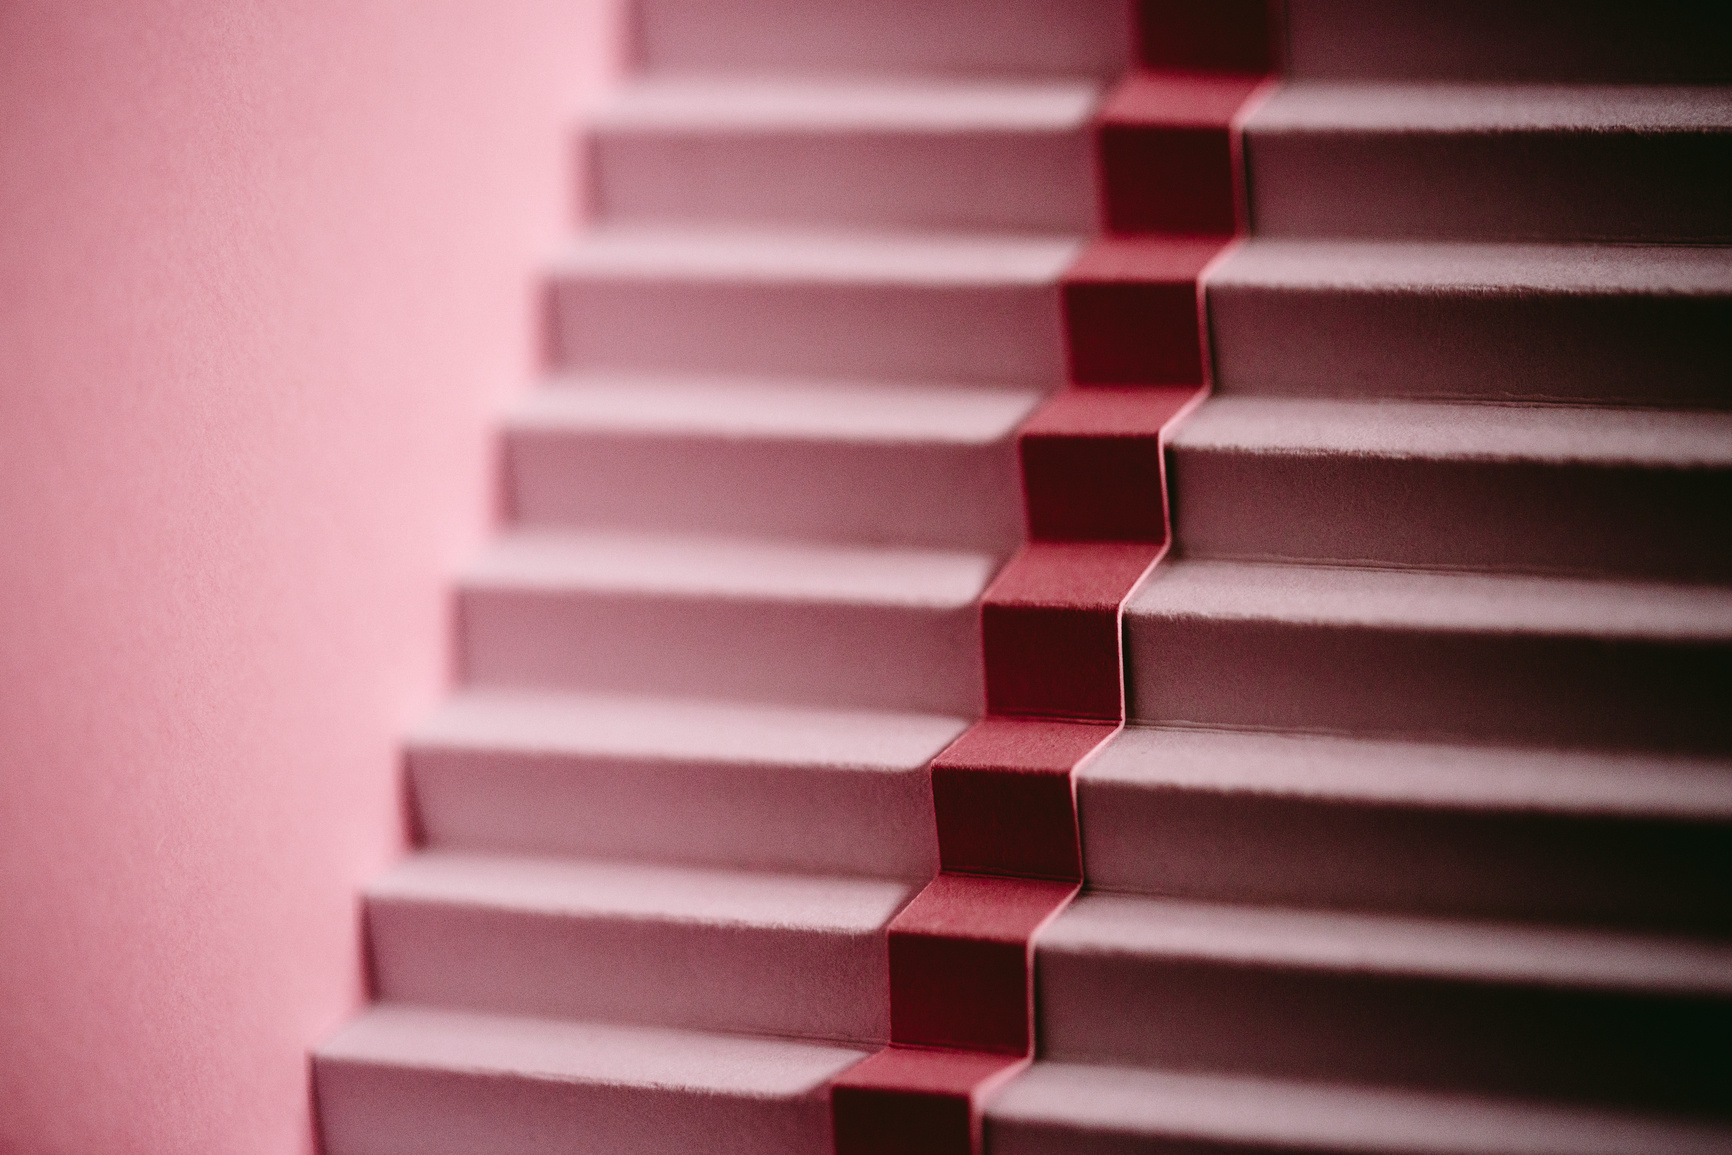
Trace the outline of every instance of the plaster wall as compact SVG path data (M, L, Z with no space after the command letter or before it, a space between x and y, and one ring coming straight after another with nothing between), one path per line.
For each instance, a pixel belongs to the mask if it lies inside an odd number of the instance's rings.
M236 0L0 0L0 1151L297 1153L313 1147L305 1049L364 998L356 887L404 848L398 735L441 694L450 667L448 577L487 532L493 499L491 415L534 369L534 264L571 218L571 116L617 65L611 0L319 0L279 5Z

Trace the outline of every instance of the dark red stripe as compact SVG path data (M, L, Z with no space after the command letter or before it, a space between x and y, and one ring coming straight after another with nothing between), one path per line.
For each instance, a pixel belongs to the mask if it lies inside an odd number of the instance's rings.
M930 768L942 870L890 925L891 1046L843 1074L831 1089L837 1155L974 1155L982 1149L981 1105L1034 1055L1033 940L1082 886L1083 863L1074 792L1074 771L1122 725L1124 713L1121 613L1124 600L1165 551L1169 536L1163 434L1207 389L1207 342L1199 285L1203 270L1233 238L1241 213L1234 118L1262 80L1274 53L1267 0L1230 0L1206 6L1178 0L1143 0L1143 61L1168 70L1138 72L1108 94L1097 123L1104 219L1115 234L1092 243L1067 274L1063 288L1070 386L1035 412L1018 433L1029 543L1002 571L982 599L982 629L988 714L935 760Z

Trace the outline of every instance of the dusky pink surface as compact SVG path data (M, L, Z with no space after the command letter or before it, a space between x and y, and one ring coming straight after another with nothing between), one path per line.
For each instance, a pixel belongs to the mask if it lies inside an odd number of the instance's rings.
M0 785L0 1151L295 1152L312 1149L306 1049L363 998L358 888L404 847L398 735L441 692L449 662L449 575L491 521L491 413L533 367L533 264L570 215L570 115L616 66L611 0L273 4L189 2L0 5Z

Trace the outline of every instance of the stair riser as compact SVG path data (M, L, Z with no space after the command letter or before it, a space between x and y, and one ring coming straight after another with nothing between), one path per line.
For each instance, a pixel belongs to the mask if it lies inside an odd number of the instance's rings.
M924 765L899 772L806 766L657 761L424 748L409 753L409 768L422 837L433 848L644 861L926 880L937 868L930 785Z
M1271 621L1164 618L1127 613L1129 711L1140 722L1447 737L1576 747L1597 746L1711 752L1732 750L1732 716L1723 706L1732 690L1732 647L1659 641L1608 641L1557 636L1341 627Z
M1288 74L1311 78L1630 83L1684 83L1732 80L1723 46L1732 38L1732 14L1719 5L1683 0L1634 5L1621 0L1592 0L1588 3L1535 0L1442 4L1390 4L1383 0L1287 0Z
M383 999L446 1008L606 1022L873 1042L888 1038L886 947L883 933L844 934L637 920L623 917L547 915L375 897L366 905L376 993Z
M1084 127L1044 132L939 131L894 133L847 128L780 133L603 130L593 139L591 169L597 217L610 223L759 224L1084 234L1095 226L1090 143Z
M1088 878L1095 888L1217 901L1497 918L1573 921L1720 934L1732 928L1732 899L1724 880L1732 876L1732 825L1623 817L1462 810L1170 787L1156 788L1088 780L1077 783Z
M1490 570L1573 571L1673 580L1724 580L1732 576L1732 472L1720 468L1676 469L1525 461L1445 460L1341 453L1259 453L1185 445L1183 432L1168 453L1175 532L1186 556L1228 559L1313 561Z
M464 676L470 684L575 689L926 712L964 716L980 712L979 616L974 606L928 608L667 598L626 594L535 592L471 587L462 593L460 612Z
M1283 969L1161 957L1091 955L1036 948L1043 1058L1095 1058L1131 1064L1557 1097L1707 1111L1725 1111L1724 1088L1732 1070L1732 1002L1694 997L1533 988L1338 971Z
M593 278L559 280L553 296L554 359L557 367L750 375L808 375L840 378L1056 385L1064 370L1057 286L927 286L912 284L843 285L822 283L661 281Z
M1571 294L1541 290L1455 289L1433 292L1387 288L1311 288L1265 285L1235 279L1230 261L1209 281L1208 298L1217 388L1224 393L1300 396L1551 400L1693 406L1720 409L1732 406L1724 368L1724 333L1732 330L1732 295L1673 297L1613 293Z
M1724 241L1732 232L1723 190L1732 185L1732 133L1510 131L1475 133L1336 131L1260 128L1251 123L1245 137L1253 229L1262 236L1519 241Z
M973 0L935 5L923 0L863 0L841 5L815 5L796 0L638 0L634 47L640 64L652 70L670 72L807 74L829 72L1011 76L1030 75L1116 77L1130 59L1131 14L1126 0L1078 4L1070 0Z
M332 1155L565 1155L572 1150L573 1136L581 1134L585 1149L620 1155L822 1155L830 1150L829 1104L821 1094L781 1098L729 1096L670 1088L651 1089L367 1064L320 1058L313 1063L323 1152Z
M606 528L950 548L1008 555L1018 544L1022 531L1015 444L1009 437L990 444L863 443L530 432L518 430L508 440L508 484L515 519L528 525Z

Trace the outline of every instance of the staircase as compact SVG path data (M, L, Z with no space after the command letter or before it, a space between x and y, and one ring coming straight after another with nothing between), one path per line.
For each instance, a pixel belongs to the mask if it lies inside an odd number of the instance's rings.
M1732 250L1732 18L1691 4L1288 0L1285 80L1238 116L1251 235L1203 274L1215 391L1166 443L1174 548L1123 609L1127 726L1073 771L1085 890L1034 939L1035 1062L985 1098L983 1143L996 1155L1152 1152L1650 1153L1732 1152ZM461 688L407 743L418 852L371 886L365 900L375 1003L314 1055L321 1135L328 1153L831 1152L831 1086L892 1039L888 927L940 868L930 765L985 709L980 602L1023 540L1028 447L1067 376L1065 292L1096 223L1095 140L1109 83L1159 56L1169 8L1098 0L636 0L633 73L585 134L593 225L548 260L549 378L504 421L509 525L460 581ZM1117 90L1110 116L1177 98L1150 73ZM1088 317L1069 316L1070 375ZM1236 108L1253 82L1222 79Z
M1168 452L1176 549L1126 607L1131 726L1077 774L1088 889L1038 941L1040 1063L988 1106L990 1147L997 1155L1093 1151L1684 1152L1732 1150L1732 421L1726 353L1732 318L1732 176L1732 90L1679 83L1729 78L1725 16L1632 5L1432 5L1290 0L1287 80L1242 120L1252 236L1207 278L1216 392L1173 436ZM1719 30L1720 56L1704 60L1701 38Z

